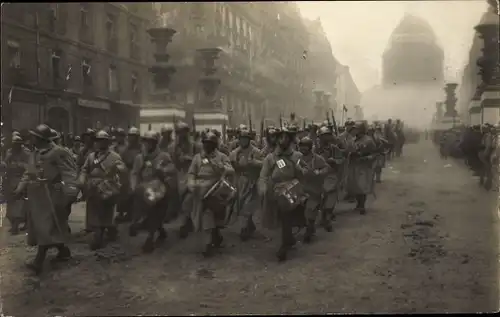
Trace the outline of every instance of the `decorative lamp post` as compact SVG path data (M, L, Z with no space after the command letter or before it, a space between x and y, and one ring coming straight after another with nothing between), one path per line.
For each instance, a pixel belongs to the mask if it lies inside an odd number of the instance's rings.
M201 57L204 64L202 69L203 73L202 77L199 79L199 83L203 92L203 97L199 101L194 114L194 118L196 122L196 126L202 126L206 124L205 120L216 121L212 127L224 133L223 128L226 124L228 120L228 114L224 113L221 101L217 96L221 81L216 75L217 69L215 62L219 57L222 50L219 48L204 48L197 50Z
M149 69L154 83L154 87L149 99L150 103L142 106L140 112L141 130L149 129L155 126L163 125L166 122L171 123L173 129L173 124L174 118L185 118L184 108L172 102L174 99L169 89L172 75L176 72L176 68L169 64L170 55L167 52L167 47L175 34L176 30L166 27L155 27L147 30L151 38L151 42L155 45L154 58L154 63ZM172 114L172 118L159 117L151 114L153 109L168 109Z

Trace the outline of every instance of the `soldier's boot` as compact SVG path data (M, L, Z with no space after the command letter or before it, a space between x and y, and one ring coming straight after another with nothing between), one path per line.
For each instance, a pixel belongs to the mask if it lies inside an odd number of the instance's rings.
M118 231L116 227L114 226L109 226L111 227L107 227L106 232L108 241L113 242L115 242L117 240L118 236Z
M43 266L46 256L48 248L47 246L38 246L37 251L37 253L33 261L26 263L26 267L37 275L39 275L43 270Z
M362 215L366 214L366 207L365 209L366 198L367 198L365 194L360 194L359 196L358 194L356 198L357 202L356 211L357 209L360 213Z
M315 234L315 219L309 219L307 222L306 232L305 232L303 241L308 244L311 243Z
M246 224L241 230L240 235L240 239L243 241L247 241L253 234L256 230L256 227L251 216L249 218Z
M276 255L279 262L282 262L287 260L289 250L296 244L296 240L292 232L292 227L288 224L286 220L282 222L281 235L281 243L280 247L277 252Z
M12 234L10 235L15 235L19 234L19 222L17 220L13 220L11 223L11 227L9 231Z
M216 248L214 244L214 229L210 230L206 230L203 232L204 240L204 248L202 252L202 255L206 258L213 256L215 254L215 250Z
M328 232L332 232L333 231L333 227L332 220L330 220L334 218L333 211L329 209L325 210L323 210L322 215L322 220L321 224L324 229Z
M55 257L50 261L53 262L61 262L68 261L71 257L71 252L69 248L66 245L62 244L56 246L58 252L57 253L56 257Z
M220 230L220 228L216 228L212 229L212 243L215 248L219 248L222 247L223 241L224 240Z
M158 232L158 236L155 242L157 243L155 244L161 244L165 242L167 240L168 236L167 232L166 231L162 225L157 231Z
M375 174L375 179L376 183L381 183L381 171L377 171Z
M104 243L103 244L104 229L101 228L94 230L92 240L89 246L92 251L97 250L103 247Z
M190 218L186 218L183 224L180 228L179 232L179 236L181 239L185 239L194 229L193 223L192 222Z
M142 247L142 251L145 253L152 253L155 247L154 242L154 233L155 233L154 231L149 233Z

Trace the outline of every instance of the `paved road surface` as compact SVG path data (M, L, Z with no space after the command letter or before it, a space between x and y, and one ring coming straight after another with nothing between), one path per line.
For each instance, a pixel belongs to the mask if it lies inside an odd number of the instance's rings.
M193 241L178 242L173 233L170 244L152 255L144 256L139 253L140 240L122 236L122 242L96 254L88 250L80 237L73 246L74 259L61 267L56 267L39 279L29 275L20 264L35 251L25 247L23 237L7 237L3 228L4 245L1 251L0 266L2 277L1 291L4 313L17 316L72 315L200 314L261 313L389 312L394 313L425 312L465 312L494 311L498 309L498 224L495 195L480 190L476 181L460 162L440 160L434 146L423 143L407 146L404 158L396 159L385 171L384 183L377 187L377 199L370 198L368 213L364 216L351 212L352 206L343 204L339 210L334 233L319 232L318 240L312 246L299 246L289 263L277 264L274 257L275 243L258 238L243 244L238 241L235 228L226 234L226 247L221 255L206 261L192 252ZM82 226L82 206L74 212L71 225L75 229Z

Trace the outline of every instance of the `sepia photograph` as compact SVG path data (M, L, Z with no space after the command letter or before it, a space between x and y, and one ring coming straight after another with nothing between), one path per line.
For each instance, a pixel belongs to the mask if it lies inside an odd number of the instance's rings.
M500 307L500 4L498 0L378 1L135 2L1 3L0 296L0 315L17 317L88 316L142 316L473 313L497 313Z

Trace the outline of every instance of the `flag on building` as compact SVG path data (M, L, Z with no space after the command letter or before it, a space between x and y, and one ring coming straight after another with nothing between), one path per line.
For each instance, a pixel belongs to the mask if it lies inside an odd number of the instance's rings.
M69 65L66 73L66 81L69 81L71 77L72 71L72 67L73 66Z
M304 50L303 53L302 57L304 60L307 59L307 50Z
M344 104L343 106L343 110L344 112L348 112L348 110L346 106Z

